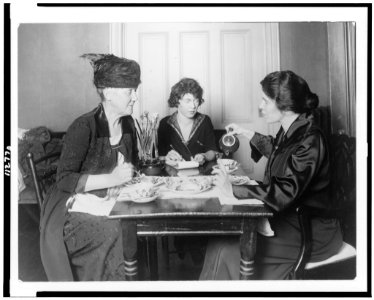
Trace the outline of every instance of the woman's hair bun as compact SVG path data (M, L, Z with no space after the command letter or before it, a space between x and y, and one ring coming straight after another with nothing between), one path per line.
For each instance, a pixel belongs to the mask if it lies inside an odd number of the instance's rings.
M319 104L319 100L318 96L314 93L311 92L306 96L305 101L305 108L309 111L313 110L317 108Z

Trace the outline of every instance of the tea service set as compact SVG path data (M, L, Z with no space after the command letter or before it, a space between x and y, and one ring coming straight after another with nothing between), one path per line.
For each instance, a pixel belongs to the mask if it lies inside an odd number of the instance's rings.
M153 201L160 196L160 186L164 185L167 190L177 193L194 194L202 193L211 189L214 185L214 176L209 175L203 176L183 176L179 177L147 176L144 174L138 173L133 179L123 185L121 191L117 197L116 201L132 201L138 203L145 203ZM226 158L222 158L222 153L221 156L217 156L217 165L213 166L213 169L220 168L224 168L225 172L229 175L230 182L234 185L238 185L249 184L250 179L246 176L236 176L231 174L238 170L240 164L235 160ZM228 133L223 135L219 141L219 147L226 156L236 151L239 147L239 139L234 135ZM186 165L181 164L181 169L190 168ZM195 166L191 166L191 168L198 168Z

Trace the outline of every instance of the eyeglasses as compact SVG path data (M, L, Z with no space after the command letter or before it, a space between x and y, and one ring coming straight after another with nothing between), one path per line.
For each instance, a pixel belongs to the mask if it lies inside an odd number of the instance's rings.
M181 101L188 105L189 104L193 103L195 106L199 106L200 102L200 100L198 99L183 99L179 100Z

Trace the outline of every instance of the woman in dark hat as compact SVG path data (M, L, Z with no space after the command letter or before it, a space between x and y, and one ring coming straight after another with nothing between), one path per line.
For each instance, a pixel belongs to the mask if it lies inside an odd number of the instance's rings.
M42 208L40 245L42 262L49 281L90 280L125 280L121 224L118 220L111 220L104 216L95 216L90 214L75 212L67 212L67 202L72 203L75 196L83 193L90 194L103 198L107 197L108 193L118 193L117 186L131 179L133 175L133 166L137 161L138 154L134 122L131 116L134 103L137 99L136 90L140 82L140 68L137 62L112 55L92 54L87 54L82 57L89 59L94 71L94 83L101 98L101 103L94 109L76 119L69 127L64 139L64 144L57 171L56 183L49 191Z
M252 159L256 162L264 155L268 159L263 182L258 185L250 185L233 189L234 195L240 199L251 198L261 199L275 213L274 218L269 219L276 236L268 237L258 235L257 243L255 275L257 279L287 279L298 256L301 243L300 228L295 208L302 203L328 212L332 207L332 201L329 195L330 175L329 158L325 136L313 120L311 112L318 106L318 96L310 91L309 87L305 80L291 71L280 71L268 74L261 82L263 94L260 108L267 123L280 122L281 126L276 138L262 135L251 130L245 129L235 124L227 125L226 130L232 130L232 134L241 134L250 141ZM220 280L239 279L240 259L239 238L211 239L208 245L204 264L200 279L205 280ZM312 261L321 261L337 253L342 245L342 235L339 223L336 219L317 218L312 220ZM231 185L224 170L216 170L218 183L228 192L232 192Z

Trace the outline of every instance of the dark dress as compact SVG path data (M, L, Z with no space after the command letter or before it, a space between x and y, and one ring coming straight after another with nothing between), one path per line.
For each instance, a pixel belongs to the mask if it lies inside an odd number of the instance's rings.
M295 208L302 203L330 211L332 202L329 196L330 173L329 158L325 138L321 131L314 123L312 118L307 118L304 113L296 119L285 135L282 126L275 139L256 133L250 142L252 157L256 162L263 156L268 158L263 182L257 186L248 186L234 187L234 193L237 198L256 198L261 200L275 212L275 217L269 220L275 233L275 237L265 237L258 234L256 258L256 274L258 279L286 279L289 274L298 255L300 244L300 231ZM228 238L226 239L212 239L208 246L203 269L200 279L214 279L218 280L233 279L239 279L239 266L240 262L239 243L238 238ZM312 233L313 237L312 256L312 261L318 261L323 260L337 253L342 243L342 236L339 224L335 219L316 218L312 220Z
M188 161L194 156L199 153L204 153L210 150L217 151L213 126L209 116L200 113L196 113L192 129L188 141L184 140L181 130L177 121L177 111L171 115L161 119L158 131L159 143L159 154L164 157L172 148L182 155L183 158Z
M119 280L124 279L123 267L122 234L119 222L105 217L80 213L67 213L66 202L72 194L83 192L89 174L106 174L111 172L117 164L118 152L122 154L126 162L137 163L137 148L134 121L131 116L121 117L122 135L119 144L115 147L110 146L108 121L101 103L97 108L75 120L68 129L64 140L64 144L57 171L56 183L48 192L42 208L42 214L40 227L41 233L40 241L42 262L49 281L93 280ZM107 189L102 189L89 192L100 197L106 197Z
M210 118L206 115L199 113L195 115L194 121L189 138L186 142L184 139L177 121L177 111L171 115L166 117L161 120L158 132L159 142L159 154L165 156L172 148L182 155L182 156L187 162L198 153L204 153L210 150L217 151L215 140L214 129ZM175 247L180 257L184 257L185 253L190 253L192 260L197 264L201 263L204 256L207 239L200 237L175 237L174 242Z

